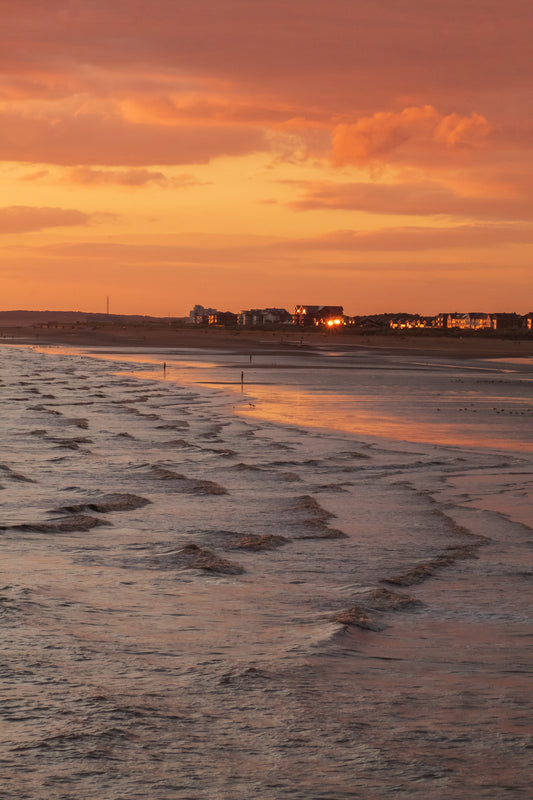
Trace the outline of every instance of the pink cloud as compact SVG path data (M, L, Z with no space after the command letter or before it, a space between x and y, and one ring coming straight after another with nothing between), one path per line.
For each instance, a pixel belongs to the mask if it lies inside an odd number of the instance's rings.
M308 0L304 3L271 0L267 3L253 3L240 0L197 0L192 3L173 3L166 0L152 0L149 6L139 0L94 0L67 4L58 0L20 0L16 3L5 0L9 8L2 18L7 20L1 65L3 74L22 71L28 76L45 66L51 72L69 73L91 66L128 72L147 64L155 71L193 76L211 76L248 85L265 94L282 93L293 102L297 98L339 109L357 111L387 105L401 98L461 98L460 105L474 93L490 95L508 88L528 91L530 80L531 7L528 0L508 0L503 10L499 0L486 0L477 4L454 0L443 3L429 3L425 0L383 0L379 3L357 3L352 0Z
M529 0L507 0L504 14L497 0L477 4L454 0L441 5L421 0L389 0L363 4L348 0L311 0L304 3L270 0L269 4L230 0L199 0L189 3L125 0L66 3L62 0L0 0L5 24L0 32L0 98L4 99L0 128L1 158L49 163L142 166L159 164L206 163L213 157L272 150L272 133L295 132L294 140L286 139L283 150L322 156L327 146L327 129L334 129L333 154L338 165L365 164L389 158L410 163L468 156L486 142L490 128L528 118L532 32Z
M0 150L4 160L77 165L143 166L161 164L180 164L207 163L216 156L245 154L261 149L270 149L266 137L260 130L225 126L221 127L186 126L173 128L142 124L131 124L120 118L93 114L64 115L59 118L41 118L28 120L22 114L0 113Z
M80 211L69 209L38 207L13 206L0 208L0 233L23 233L42 230L48 228L79 226L86 226L91 224L91 216Z
M409 107L398 113L392 112L379 112L370 117L363 117L351 124L340 124L333 131L332 159L338 165L346 164L365 165L377 162L393 160L418 161L421 149L424 154L430 152L433 156L446 155L447 151L468 151L482 147L491 128L486 119L474 112L468 117L462 117L455 113L443 116L432 106L428 105L423 107Z
M303 184L304 194L288 205L297 210L340 209L382 214L429 216L440 215L485 219L496 219L519 220L530 219L531 213L525 202L526 194L518 192L510 197L508 192L499 193L495 188L491 195L483 194L460 194L441 184L431 181L397 183L342 183L328 182Z

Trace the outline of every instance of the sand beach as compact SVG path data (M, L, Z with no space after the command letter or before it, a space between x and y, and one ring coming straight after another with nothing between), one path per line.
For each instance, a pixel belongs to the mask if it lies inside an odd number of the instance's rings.
M184 348L220 349L244 352L297 348L333 348L346 350L369 349L405 354L430 355L462 359L469 358L533 357L533 338L525 336L518 338L466 334L434 335L429 332L391 332L387 334L343 331L339 333L288 328L281 330L228 329L214 326L179 326L151 324L135 325L97 325L77 323L60 325L56 327L42 327L21 320L0 324L0 341L16 340L20 343L107 347Z

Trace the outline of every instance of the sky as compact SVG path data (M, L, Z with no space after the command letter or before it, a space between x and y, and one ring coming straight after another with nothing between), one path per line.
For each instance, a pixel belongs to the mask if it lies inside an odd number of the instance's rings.
M185 316L196 303L224 310L316 304L343 305L347 314L406 312L429 314L452 311L532 311L533 190L533 5L528 0L260 0L0 0L0 309L106 311L108 296L111 313Z

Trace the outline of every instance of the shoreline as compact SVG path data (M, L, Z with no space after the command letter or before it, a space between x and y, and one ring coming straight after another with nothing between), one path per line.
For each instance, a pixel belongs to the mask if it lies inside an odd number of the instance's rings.
M505 339L474 337L421 336L405 333L386 334L360 333L333 333L299 330L260 331L201 328L170 330L166 327L143 328L117 325L98 328L61 328L38 329L27 327L0 327L0 344L44 345L89 347L127 347L223 350L239 353L297 350L301 354L333 348L338 351L376 350L393 355L415 355L462 359L523 358L533 357L533 339Z

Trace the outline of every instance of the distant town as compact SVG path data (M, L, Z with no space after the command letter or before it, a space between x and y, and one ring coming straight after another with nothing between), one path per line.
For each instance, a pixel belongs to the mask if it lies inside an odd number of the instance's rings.
M268 327L290 325L308 328L337 329L347 327L371 330L387 327L398 330L427 329L438 329L530 331L533 327L533 312L523 315L513 313L457 312L440 314L433 316L423 316L416 314L381 314L365 316L346 316L342 306L296 305L292 313L282 308L270 308L242 310L236 313L196 305L190 312L188 320L190 324L232 327Z

